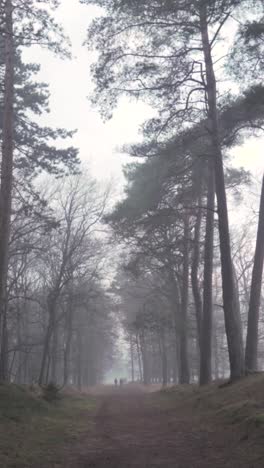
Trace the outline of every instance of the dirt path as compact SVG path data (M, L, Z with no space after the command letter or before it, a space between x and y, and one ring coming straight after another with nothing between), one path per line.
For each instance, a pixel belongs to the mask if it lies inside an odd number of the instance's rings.
M202 422L201 418L185 409L177 410L162 404L155 400L156 396L138 391L118 390L102 396L102 402L94 421L92 431L68 454L66 468L201 468L217 467L240 468L260 468L264 466L264 460L251 453L249 458L249 450L248 443L241 441L241 435L235 433L232 429L224 430Z

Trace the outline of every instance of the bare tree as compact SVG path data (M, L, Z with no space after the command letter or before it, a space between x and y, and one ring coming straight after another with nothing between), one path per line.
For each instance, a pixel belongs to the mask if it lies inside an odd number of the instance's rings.
M98 224L104 213L108 193L105 193L100 196L93 181L85 187L83 186L80 178L76 177L68 180L64 187L60 187L56 196L57 200L57 210L59 210L59 227L50 238L46 256L42 256L45 266L44 275L46 276L48 292L46 301L46 305L48 314L48 319L44 342L44 345L39 377L39 383L42 385L49 374L48 365L48 356L51 351L51 343L53 346L52 357L51 361L52 365L51 374L52 379L56 379L56 365L57 361L56 356L58 323L60 319L58 315L58 301L63 291L77 275L84 276L88 273L94 275L96 272L98 257L95 241L91 239L91 233L98 228Z

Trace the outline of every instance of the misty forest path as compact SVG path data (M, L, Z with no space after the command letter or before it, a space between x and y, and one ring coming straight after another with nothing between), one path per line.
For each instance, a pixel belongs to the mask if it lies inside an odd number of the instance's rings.
M92 430L68 453L67 461L63 466L70 468L193 468L225 467L234 468L258 468L263 467L263 458L252 463L247 461L247 451L239 437L232 429L226 430L216 425L203 422L201 414L197 415L189 408L174 408L161 402L156 394L151 394L138 390L125 389L113 389L107 394L101 396L100 406L94 419Z

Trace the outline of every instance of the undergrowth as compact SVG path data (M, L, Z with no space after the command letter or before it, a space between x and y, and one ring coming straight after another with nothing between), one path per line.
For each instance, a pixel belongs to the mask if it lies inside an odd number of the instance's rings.
M49 402L33 392L26 387L14 385L0 385L0 468L38 468L50 466L61 466L63 453L71 443L78 439L82 433L88 432L91 421L91 417L96 407L95 398L88 396L63 396L58 400Z
M247 377L232 384L223 386L217 383L202 387L195 385L171 387L160 392L160 403L170 408L174 408L178 411L189 411L195 417L213 421L218 424L237 425L240 429L254 434L254 429L259 429L264 430L264 374L259 374Z

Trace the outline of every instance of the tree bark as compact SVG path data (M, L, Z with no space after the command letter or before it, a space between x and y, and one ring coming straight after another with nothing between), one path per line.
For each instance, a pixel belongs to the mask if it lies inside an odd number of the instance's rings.
M44 383L46 366L47 366L47 361L50 349L50 344L54 330L55 326L55 311L56 307L57 297L55 297L54 293L51 293L48 298L47 304L48 314L48 324L44 341L40 370L39 378L38 382L40 386Z
M43 349L39 376L38 383L40 386L44 384L45 378L45 374L47 377L47 373L44 372L47 370L47 362L49 354L49 348L50 342L52 335L52 328L50 324L49 323L45 336Z
M16 317L17 337L17 345L18 349L17 358L17 368L15 381L18 385L23 383L22 373L23 361L22 346L22 330L21 315L22 309L24 313L24 308L20 307L20 303L18 299L16 302Z
M64 386L68 385L69 381L69 361L71 352L71 348L73 333L73 312L72 301L70 297L69 299L69 308L67 312L66 319L66 340L64 352L64 365L63 384Z
M224 175L223 160L221 147L220 143L217 104L217 98L216 83L211 52L211 46L208 33L208 23L206 2L201 1L200 6L200 20L201 36L205 63L207 87L206 87L208 103L208 116L213 154L218 211L220 244L224 310L225 324L228 346L231 380L241 378L245 373L243 339L241 325L241 321L239 315L239 309L236 298L232 261L230 239L228 214Z
M13 114L14 94L14 50L13 31L12 0L6 0L4 9L5 13L5 70L4 93L3 129L2 136L2 151L1 174L0 201L0 307L1 329L0 371L0 381L8 381L8 351L7 347L8 343L7 328L7 300L6 293L9 252L10 223L11 217L12 191L13 167L13 136L14 118Z
M261 295L264 255L264 175L263 177L260 204L258 228L257 235L255 252L250 295L248 318L247 336L246 341L245 362L246 370L249 372L255 372L258 368L257 360L258 356L258 334L259 314Z
M145 339L145 335L144 331L143 331L140 336L141 353L142 357L143 382L145 385L149 385L150 383L150 375L149 362L147 354L146 344Z
M185 214L184 221L184 236L183 259L183 270L182 293L182 300L181 309L180 326L179 349L180 353L179 366L179 384L188 384L190 381L190 375L188 355L188 322L187 318L188 312L189 288L189 224L189 216Z
M83 376L82 377L83 371L83 361L82 357L83 353L83 339L82 334L80 330L77 330L77 382L78 390L80 391L82 390Z
M163 387L166 387L168 384L168 362L166 346L164 332L163 328L161 331L160 339L161 341L161 354L162 374L162 383Z
M141 355L139 343L139 337L137 333L136 338L137 354L138 360L138 364L139 374L140 382L144 381L143 380L142 368Z
M201 333L200 362L200 385L208 384L211 380L211 369L212 347L212 327L213 305L213 289L212 285L213 277L213 254L214 232L214 220L215 198L215 186L213 162L211 158L208 163L208 181L207 202L206 225L206 229L204 251L204 279L203 302L202 326Z
M132 335L130 332L129 338L130 346L130 350L131 366L131 377L133 383L135 379L134 366L134 357L133 342Z
M179 383L180 355L180 338L179 340L180 332L179 328L180 322L181 304L180 291L179 282L173 273L173 270L171 270L170 279L171 279L172 295L171 305L172 309L172 314L174 334L174 342L173 365L173 375L174 383Z
M55 319L55 323L52 336L51 356L51 381L55 384L57 383L58 377L58 373L57 369L58 365L58 343L59 339L58 332L58 323L56 323L56 317Z
M197 333L199 346L201 349L201 339L202 317L202 300L200 291L200 287L198 277L198 272L200 260L200 246L201 230L202 212L201 201L202 203L201 191L198 198L198 203L196 221L195 225L193 257L191 274L192 288L195 306L196 317L197 329Z

